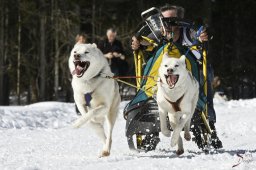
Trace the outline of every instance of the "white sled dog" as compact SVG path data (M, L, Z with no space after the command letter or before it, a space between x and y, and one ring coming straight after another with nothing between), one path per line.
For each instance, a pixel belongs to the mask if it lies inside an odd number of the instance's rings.
M102 76L103 75L113 76L107 61L100 50L99 50L95 44L76 44L72 50L69 60L69 68L73 76L72 81L72 86L74 93L74 99L79 111L83 115L78 119L77 119L73 125L76 128L80 127L86 123L89 123L96 133L100 138L104 144L100 157L109 156L111 147L112 139L112 132L114 124L116 120L119 108L120 100L119 89L118 85L116 81L112 79L108 79ZM107 128L105 133L104 126L104 122L108 123L107 124Z
M158 89L157 94L157 101L159 109L160 119L161 131L165 136L170 137L172 132L167 128L167 114L173 132L171 140L171 146L173 147L178 143L178 148L176 152L177 155L180 155L184 153L183 142L180 133L184 127L184 137L188 142L191 138L190 133L190 125L191 119L195 110L198 99L199 91L199 85L197 81L187 69L185 61L186 57L183 55L178 59L164 54L162 62L159 69L159 80L157 84Z

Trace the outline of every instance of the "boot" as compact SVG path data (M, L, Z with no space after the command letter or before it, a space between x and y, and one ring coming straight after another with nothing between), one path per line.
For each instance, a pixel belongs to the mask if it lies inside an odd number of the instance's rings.
M209 124L212 131L211 137L212 141L211 145L216 149L224 148L223 147L222 142L220 140L217 135L216 129L213 121L210 121Z

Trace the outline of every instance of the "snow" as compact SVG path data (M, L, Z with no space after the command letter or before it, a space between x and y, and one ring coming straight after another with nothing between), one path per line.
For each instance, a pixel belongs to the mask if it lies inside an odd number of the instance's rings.
M243 169L247 170L256 168L256 99L232 101L223 101L219 99L214 100L217 116L217 125L218 134L225 147L217 152L206 154L197 148L196 143L184 141L185 153L178 158L175 153L175 148L170 148L170 139L160 135L161 141L154 152L142 153L134 153L129 150L126 140L125 133L125 121L122 115L122 110L127 102L121 102L120 111L113 133L113 140L112 151L110 157L104 158L98 158L102 145L89 126L86 125L79 129L73 129L70 124L78 117L75 112L75 107L73 103L48 102L38 103L26 106L10 106L8 107L0 106L0 170L43 170L47 169L58 170L76 170L80 169L87 170L107 169L116 170L152 170L161 169L198 170L205 169L209 170L224 169ZM239 162L242 162L234 168L231 167ZM243 159L239 158L237 154L241 155Z

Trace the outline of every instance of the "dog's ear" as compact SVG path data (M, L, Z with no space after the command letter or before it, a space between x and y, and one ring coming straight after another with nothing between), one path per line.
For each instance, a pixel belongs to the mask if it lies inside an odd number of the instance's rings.
M182 62L180 63L186 64L186 56L184 55L182 55L179 60Z
M92 47L97 48L97 44L94 43L90 45L92 45Z
M166 51L163 55L163 59L162 60L164 61L169 58L171 57L169 57L167 52Z

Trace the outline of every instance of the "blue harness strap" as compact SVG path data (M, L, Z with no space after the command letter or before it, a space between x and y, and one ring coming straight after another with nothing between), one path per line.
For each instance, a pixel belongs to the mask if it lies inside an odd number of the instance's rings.
M92 95L93 91L85 94L84 93L85 103L86 101L86 106L90 107L91 106L90 102L92 99ZM92 78L94 78L99 77L101 75L103 68L97 75Z
M92 93L91 91L90 93L88 93L84 94L85 102L86 100L86 106L90 107L91 105L90 106L90 102L92 99L92 95L91 97Z

